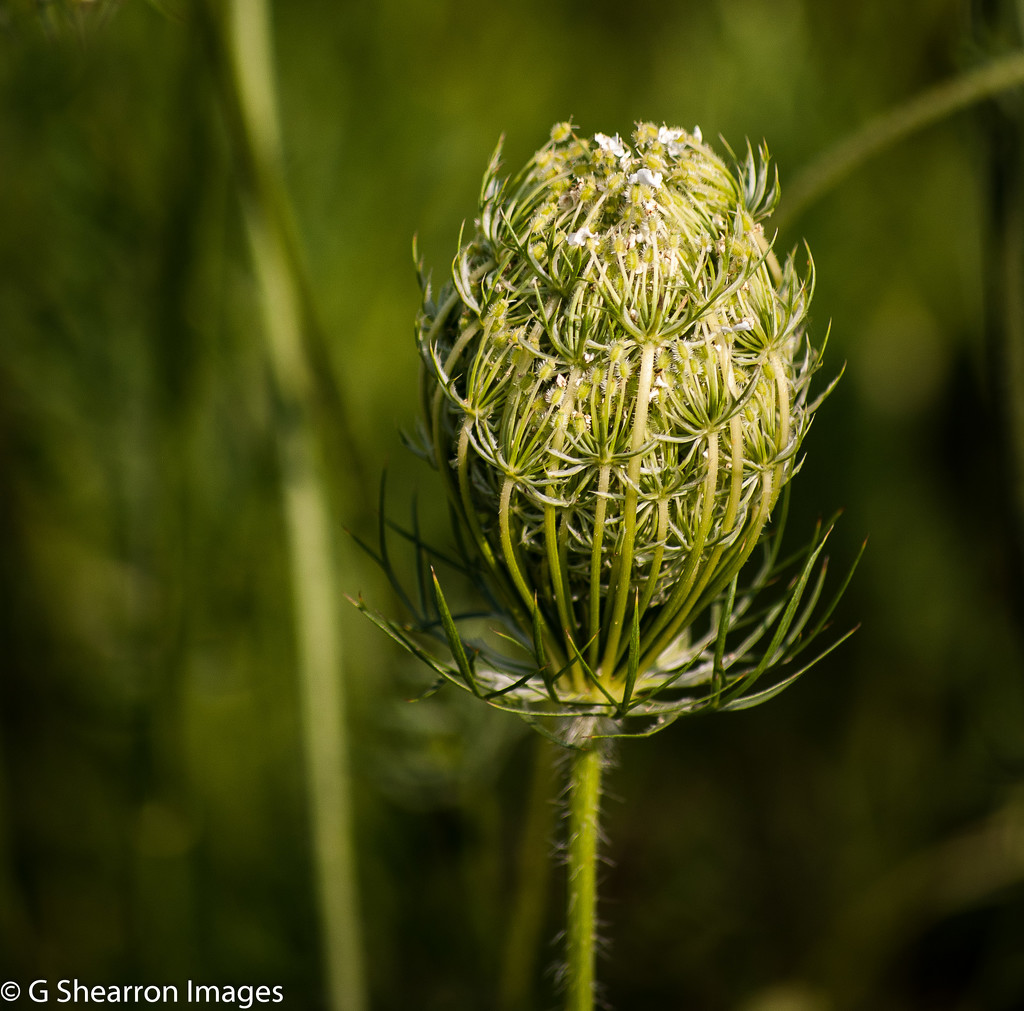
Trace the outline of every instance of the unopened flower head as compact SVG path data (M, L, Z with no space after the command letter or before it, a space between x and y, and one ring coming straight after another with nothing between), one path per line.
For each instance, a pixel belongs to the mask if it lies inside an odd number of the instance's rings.
M778 198L766 151L729 163L704 142L699 131L639 123L629 145L617 135L583 136L564 122L512 179L499 176L499 147L483 180L478 218L455 258L451 282L434 298L427 284L417 337L423 361L427 449L441 473L466 547L529 659L504 665L479 661L475 686L515 708L621 714L645 699L652 714L666 691L713 678L715 627L703 637L694 630L697 619L720 611L735 577L763 536L781 491L798 468L798 451L814 410L807 389L820 360L804 332L814 272L800 277L792 254L780 265L762 226ZM719 674L729 665L719 654Z

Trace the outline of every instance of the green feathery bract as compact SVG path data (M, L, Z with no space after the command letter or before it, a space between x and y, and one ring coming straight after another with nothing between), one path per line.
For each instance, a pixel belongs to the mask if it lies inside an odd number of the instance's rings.
M618 135L583 138L564 122L517 176L499 176L500 143L485 174L473 237L461 244L449 282L435 298L426 282L417 335L423 367L423 452L436 466L453 510L464 569L474 578L490 613L517 648L506 656L487 641L466 640L435 575L414 625L399 625L362 609L439 674L493 703L530 717L601 716L601 733L627 733L626 717L647 717L645 733L684 712L751 705L774 694L807 668L791 662L820 632L832 608L810 623L824 580L824 563L812 579L825 537L816 534L782 599L759 608L754 595L779 576L779 527L767 537L780 495L799 467L798 451L818 403L808 391L821 359L805 332L814 268L801 278L791 253L780 266L763 228L779 197L765 149L730 166L703 142L700 132L639 124L630 147ZM442 633L455 664L427 655L414 636L417 630ZM737 577L760 542L765 560L742 589ZM767 689L750 690L769 671L776 675ZM383 527L379 559L388 568Z

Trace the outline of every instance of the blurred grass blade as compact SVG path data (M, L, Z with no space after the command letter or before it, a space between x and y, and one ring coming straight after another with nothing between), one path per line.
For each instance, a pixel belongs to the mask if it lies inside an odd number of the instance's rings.
M386 506L386 488L387 474L386 470L382 470L378 493L378 527L379 561L380 566L387 576L390 584L401 601L411 613L416 613L411 601L395 574L390 561L387 545L387 527L385 510Z
M881 114L828 150L792 181L773 220L781 232L807 208L828 192L862 164L887 147L967 106L1005 90L1024 85L1024 52L1016 52L941 83L891 110Z
M323 924L323 953L327 976L328 1002L332 1011L364 1011L366 1002L354 849L345 703L331 503L323 471L323 448L315 430L316 396L323 383L310 361L311 340L305 330L309 317L284 180L272 48L272 26L268 0L234 0L226 5L197 2L197 14L208 33L227 118L232 125L241 200L256 277L273 381L279 406L276 430L293 590L299 685L318 895Z

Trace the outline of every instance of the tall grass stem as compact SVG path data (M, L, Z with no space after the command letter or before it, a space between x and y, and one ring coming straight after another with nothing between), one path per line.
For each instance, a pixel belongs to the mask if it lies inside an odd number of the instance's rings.
M281 208L274 206L276 195L285 194L268 0L232 0L226 25L230 72L241 136L250 172L243 175L242 202L256 276L278 410L276 431L292 585L303 741L309 787L309 802L330 1009L334 1011L364 1011L366 1003L352 820L339 614L329 492L323 474L322 452L313 423L315 385L303 335L303 280L297 275Z
M567 974L566 1011L592 1011L594 1006L597 885L597 863L602 772L602 756L599 747L592 746L572 753L570 778L569 803L567 942Z
M1017 52L935 86L893 109L876 117L823 154L791 182L774 218L774 223L781 232L806 209L877 153L917 131L936 122L961 109L1006 90L1024 85L1024 52Z
M1024 186L1018 179L1016 185L1010 182L1002 217L1002 234L998 240L1002 276L997 283L1002 289L1003 311L997 322L993 322L997 339L997 370L1002 379L1005 410L1009 420L1008 435L1012 489L1011 503L1019 549L1024 552ZM1024 151L1016 157L1017 164L1024 164Z

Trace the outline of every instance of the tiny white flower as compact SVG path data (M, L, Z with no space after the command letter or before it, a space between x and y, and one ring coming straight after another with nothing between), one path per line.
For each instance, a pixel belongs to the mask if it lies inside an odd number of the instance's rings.
M702 132L699 125L695 125L693 129L692 134L698 143L702 142Z
M626 159L628 156L628 151L618 134L613 137L609 137L602 133L595 133L594 138L603 151L608 152L621 159Z
M753 322L745 318L733 325L721 326L720 331L724 333L747 332L753 330Z
M668 128L664 126L659 128L658 136L658 140L672 156L679 156L683 151L686 143L680 140L684 133L683 129L677 128Z
M629 176L629 182L633 184L648 185L655 189L661 186L662 180L662 173L657 171L652 171L646 168L642 168Z
M593 232L585 226L574 232L568 234L566 241L569 246L574 247L583 247L589 239L598 238L597 234Z

